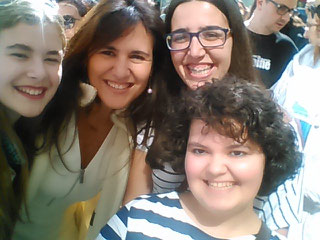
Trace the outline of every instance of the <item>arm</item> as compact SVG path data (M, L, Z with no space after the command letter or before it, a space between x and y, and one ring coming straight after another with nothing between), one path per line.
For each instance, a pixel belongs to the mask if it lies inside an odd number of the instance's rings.
M146 156L147 153L141 150L135 149L133 153L133 157L131 163L131 167L129 175L127 187L124 198L123 199L123 205L127 203L140 195L145 194L151 193L152 191L152 170L145 160Z

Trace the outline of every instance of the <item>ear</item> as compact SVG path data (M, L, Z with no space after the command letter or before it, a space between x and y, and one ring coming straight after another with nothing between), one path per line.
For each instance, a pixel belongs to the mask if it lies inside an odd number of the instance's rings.
M263 3L267 0L256 0L256 8L259 10L261 10L263 5Z

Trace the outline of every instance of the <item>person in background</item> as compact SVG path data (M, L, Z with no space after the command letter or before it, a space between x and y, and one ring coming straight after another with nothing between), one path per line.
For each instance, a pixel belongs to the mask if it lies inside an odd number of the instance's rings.
M86 5L81 1L83 0L56 0L59 6L59 14L63 17L64 21L65 32L66 34L67 40L70 40L75 33L79 26L79 24L81 20L86 14L88 10L87 11Z
M220 81L209 83L193 91L187 91L179 104L175 105L162 129L166 134L161 143L161 154L155 156L155 161L168 162L177 172L186 173L186 184L180 192L174 192L159 194L144 195L126 204L117 214L113 216L102 230L96 240L111 240L120 239L124 240L147 239L173 239L177 240L192 239L245 239L274 240L285 239L274 231L270 231L254 211L253 204L256 194L267 195L274 191L283 182L295 174L301 163L301 156L296 147L294 132L290 125L284 122L282 114L265 89L253 84L235 77L225 77Z
M303 219L289 228L288 238L296 239L294 238L307 240L319 238L320 200L319 174L317 170L320 166L320 151L318 146L320 139L320 112L315 103L320 101L318 90L320 70L320 0L309 1L306 6L308 31L304 34L308 37L310 43L305 46L293 59L288 65L277 84L272 88L275 100L279 103L296 125L297 132L300 137L301 148L304 155L304 161L303 170L301 174L303 190L301 194L304 199ZM301 197L300 194L296 197Z
M253 47L253 58L255 67L259 73L262 81L268 89L279 79L286 66L298 50L293 41L287 36L279 32L289 21L290 17L294 15L296 10L297 0L255 0L251 9L251 16L245 23L248 29Z
M41 118L31 122L20 122L21 128L29 132L22 139L24 143L32 143L34 160L28 185L27 212L22 212L22 221L18 222L14 230L13 240L24 240L45 239L60 240L95 239L101 228L120 207L126 187L128 174L131 164L138 129L146 124L154 108L153 98L154 85L159 79L163 79L161 67L165 50L165 42L163 38L163 23L156 9L143 0L102 0L86 17L82 26L70 40L63 64L63 77L57 93Z
M242 0L237 0L238 5L242 16L244 21L248 19L249 17L249 10L243 2Z
M32 118L41 114L56 92L60 82L62 69L62 59L64 54L65 40L61 19L57 12L58 8L56 4L46 0L39 2L24 0L6 1L0 0L0 7L0 196L0 239L11 239L11 235L16 222L19 218L19 209L24 208L26 184L28 180L28 158L21 142L16 133L14 126L20 117Z

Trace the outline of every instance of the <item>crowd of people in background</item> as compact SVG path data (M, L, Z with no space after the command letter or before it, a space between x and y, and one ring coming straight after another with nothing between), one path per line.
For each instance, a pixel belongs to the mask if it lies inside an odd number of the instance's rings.
M0 0L0 240L13 240L192 239L317 240L320 235L320 192L318 171L320 167L320 115L318 87L320 83L320 0L253 0L251 5L240 0Z

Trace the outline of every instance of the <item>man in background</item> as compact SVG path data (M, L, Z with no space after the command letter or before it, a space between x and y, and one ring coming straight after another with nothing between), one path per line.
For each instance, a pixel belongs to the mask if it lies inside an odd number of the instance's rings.
M270 88L280 77L285 68L294 55L298 50L293 41L287 36L279 32L289 21L290 17L294 15L297 4L297 0L255 0L251 10L251 17L245 23L248 29L253 47L253 59L255 68L259 71L261 79L267 88Z

